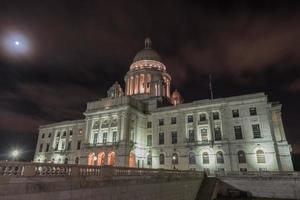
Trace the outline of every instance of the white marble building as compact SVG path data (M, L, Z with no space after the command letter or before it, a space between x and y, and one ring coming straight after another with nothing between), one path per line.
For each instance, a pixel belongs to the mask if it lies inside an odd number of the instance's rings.
M146 39L144 49L137 53L125 77L125 93L117 82L108 90L108 97L100 100L87 103L87 108L84 114L84 119L62 122L40 126L37 146L34 161L39 162L69 163L73 164L108 165L148 168L189 169L212 171L256 171L260 170L275 171L293 171L289 145L286 139L281 117L281 104L269 102L267 96L263 93L208 100L201 100L182 104L181 95L176 90L171 94L170 88L171 82L171 76L167 73L165 65L160 61L160 57L156 51L152 50L150 39Z

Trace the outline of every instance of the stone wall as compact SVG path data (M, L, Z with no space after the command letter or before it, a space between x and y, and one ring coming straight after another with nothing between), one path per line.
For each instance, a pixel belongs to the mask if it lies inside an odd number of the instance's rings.
M290 199L300 199L300 176L296 176L288 177L290 176L268 177L233 177L227 176L218 178L223 182L237 189L242 191L249 192L252 196L257 197L273 198Z
M174 178L152 179L148 177L140 178L142 177L125 177L112 180L100 180L99 177L76 178L68 177L47 177L41 178L36 177L32 178L10 178L0 184L0 200L41 200L39 199L47 200L90 200L99 199L103 200L120 199L124 200L141 199L147 200L160 199L166 200L170 199L190 200L195 198L202 181L202 178Z

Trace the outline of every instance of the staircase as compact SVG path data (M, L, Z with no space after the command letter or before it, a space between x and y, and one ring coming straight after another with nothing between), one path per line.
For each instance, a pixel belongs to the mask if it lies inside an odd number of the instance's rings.
M200 188L198 192L195 200L212 200L214 193L216 185L218 181L217 178L213 177L206 177L203 181Z

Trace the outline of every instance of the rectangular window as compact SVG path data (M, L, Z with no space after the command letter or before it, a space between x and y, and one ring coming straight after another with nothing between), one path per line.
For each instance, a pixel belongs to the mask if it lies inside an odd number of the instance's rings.
M255 107L251 107L249 110L251 116L253 116L257 115L257 111Z
M68 143L67 150L71 150L72 142L70 140Z
M59 142L57 140L55 147L55 149L53 150L57 151L58 150Z
M201 135L202 141L203 141L207 142L208 140L208 136L207 129L201 129Z
M193 121L193 115L188 115L187 118L187 123L192 123Z
M232 114L233 118L238 118L239 116L239 110L237 109L233 110L232 109Z
M147 157L147 165L151 166L152 164L152 157L153 156L149 155Z
M163 126L164 124L164 119L159 119L159 126Z
M199 117L200 119L200 121L206 121L207 120L206 115L205 113L201 113Z
M73 130L70 130L69 135L72 136L73 134Z
M63 134L64 138L66 135L66 131L64 131Z
M222 140L221 130L222 129L218 126L214 128L215 136L215 141L219 141Z
M152 123L151 122L147 122L147 128L152 128Z
M81 148L81 141L77 141L77 150L80 150Z
M93 144L97 144L98 142L98 133L95 133L94 136L93 140Z
M213 120L219 120L220 119L219 112L213 112Z
M171 124L176 124L176 117L171 117Z
M43 133L41 138L44 138L45 136L45 134Z
M253 137L256 138L261 138L261 133L259 124L254 124L252 125Z
M39 152L42 152L43 150L43 143L41 143L39 148Z
M115 143L117 139L117 132L115 131L114 130L112 138L113 136L112 141L114 143Z
M240 126L234 126L235 138L236 140L243 139L242 132L242 127Z
M51 133L49 133L48 136L48 138L51 138Z
M247 168L240 168L240 172L247 172Z
M65 150L65 142L62 142L61 146L61 150Z
M159 133L159 145L163 145L164 143L164 133Z
M177 133L178 132L175 131L171 132L171 138L172 136L171 140L172 138L172 144L177 144Z
M195 137L194 130L189 130L189 142L195 142Z
M105 144L106 144L107 140L107 132L104 132L103 135L103 139L102 143Z
M152 146L152 135L147 135L147 146Z
M48 152L50 147L50 144L48 143L47 142L46 149L45 151Z

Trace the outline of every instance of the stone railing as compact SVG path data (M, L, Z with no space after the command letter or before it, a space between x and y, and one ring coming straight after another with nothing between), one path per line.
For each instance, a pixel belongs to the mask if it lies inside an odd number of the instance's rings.
M203 177L203 172L191 171L170 170L156 169L135 168L123 167L101 166L76 165L66 164L35 163L17 162L0 162L0 178L5 176L16 177L53 177L76 176L98 176L104 178L109 178L121 176L150 176L157 177L155 176L164 177Z
M254 171L242 172L236 171L238 172L215 172L214 175L218 177L299 177L300 179L300 172L290 171L274 172L276 171Z

